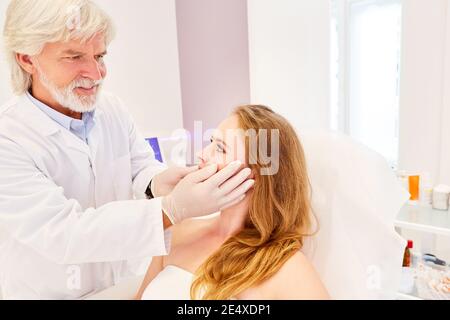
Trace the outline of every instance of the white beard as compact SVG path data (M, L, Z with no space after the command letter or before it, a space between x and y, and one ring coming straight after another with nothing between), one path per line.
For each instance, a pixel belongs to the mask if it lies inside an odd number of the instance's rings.
M90 112L95 110L97 98L100 92L104 80L98 80L94 81L86 78L72 81L68 86L59 89L55 84L50 81L42 70L37 65L37 69L39 74L39 78L44 87L48 90L54 100L58 102L62 106L78 113ZM91 95L81 96L77 95L74 91L75 88L80 87L88 89L94 86L98 86L95 94Z

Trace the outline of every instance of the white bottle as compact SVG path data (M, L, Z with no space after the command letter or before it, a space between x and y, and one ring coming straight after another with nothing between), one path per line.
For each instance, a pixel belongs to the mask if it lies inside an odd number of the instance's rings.
M420 196L420 204L424 206L430 206L432 205L433 197L433 185L430 176L431 175L427 172L426 172L422 174L420 181L419 198Z

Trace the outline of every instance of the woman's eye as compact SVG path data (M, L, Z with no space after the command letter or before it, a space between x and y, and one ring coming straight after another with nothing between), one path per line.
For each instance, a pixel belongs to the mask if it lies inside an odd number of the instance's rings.
M216 147L216 151L223 153L225 153L225 150L220 144L216 143ZM215 143L214 139L212 138L210 138L210 141L211 143Z
M218 152L225 153L225 151L223 147L221 145L217 144L217 148L216 149Z

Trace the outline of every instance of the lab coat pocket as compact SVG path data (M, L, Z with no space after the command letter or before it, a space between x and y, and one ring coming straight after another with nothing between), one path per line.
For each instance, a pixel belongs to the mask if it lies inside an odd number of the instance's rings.
M116 200L128 200L132 199L132 184L131 163L130 154L126 154L128 155L122 156L115 160L113 165L111 174L113 175L114 179L114 188L116 196Z

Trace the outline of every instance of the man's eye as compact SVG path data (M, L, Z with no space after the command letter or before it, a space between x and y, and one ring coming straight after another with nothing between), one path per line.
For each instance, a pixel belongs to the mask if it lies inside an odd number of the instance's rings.
M98 55L100 56L96 56L96 60L103 60L104 56L105 55Z
M72 57L68 57L68 59L73 60L80 60L81 58L81 56L70 56Z

